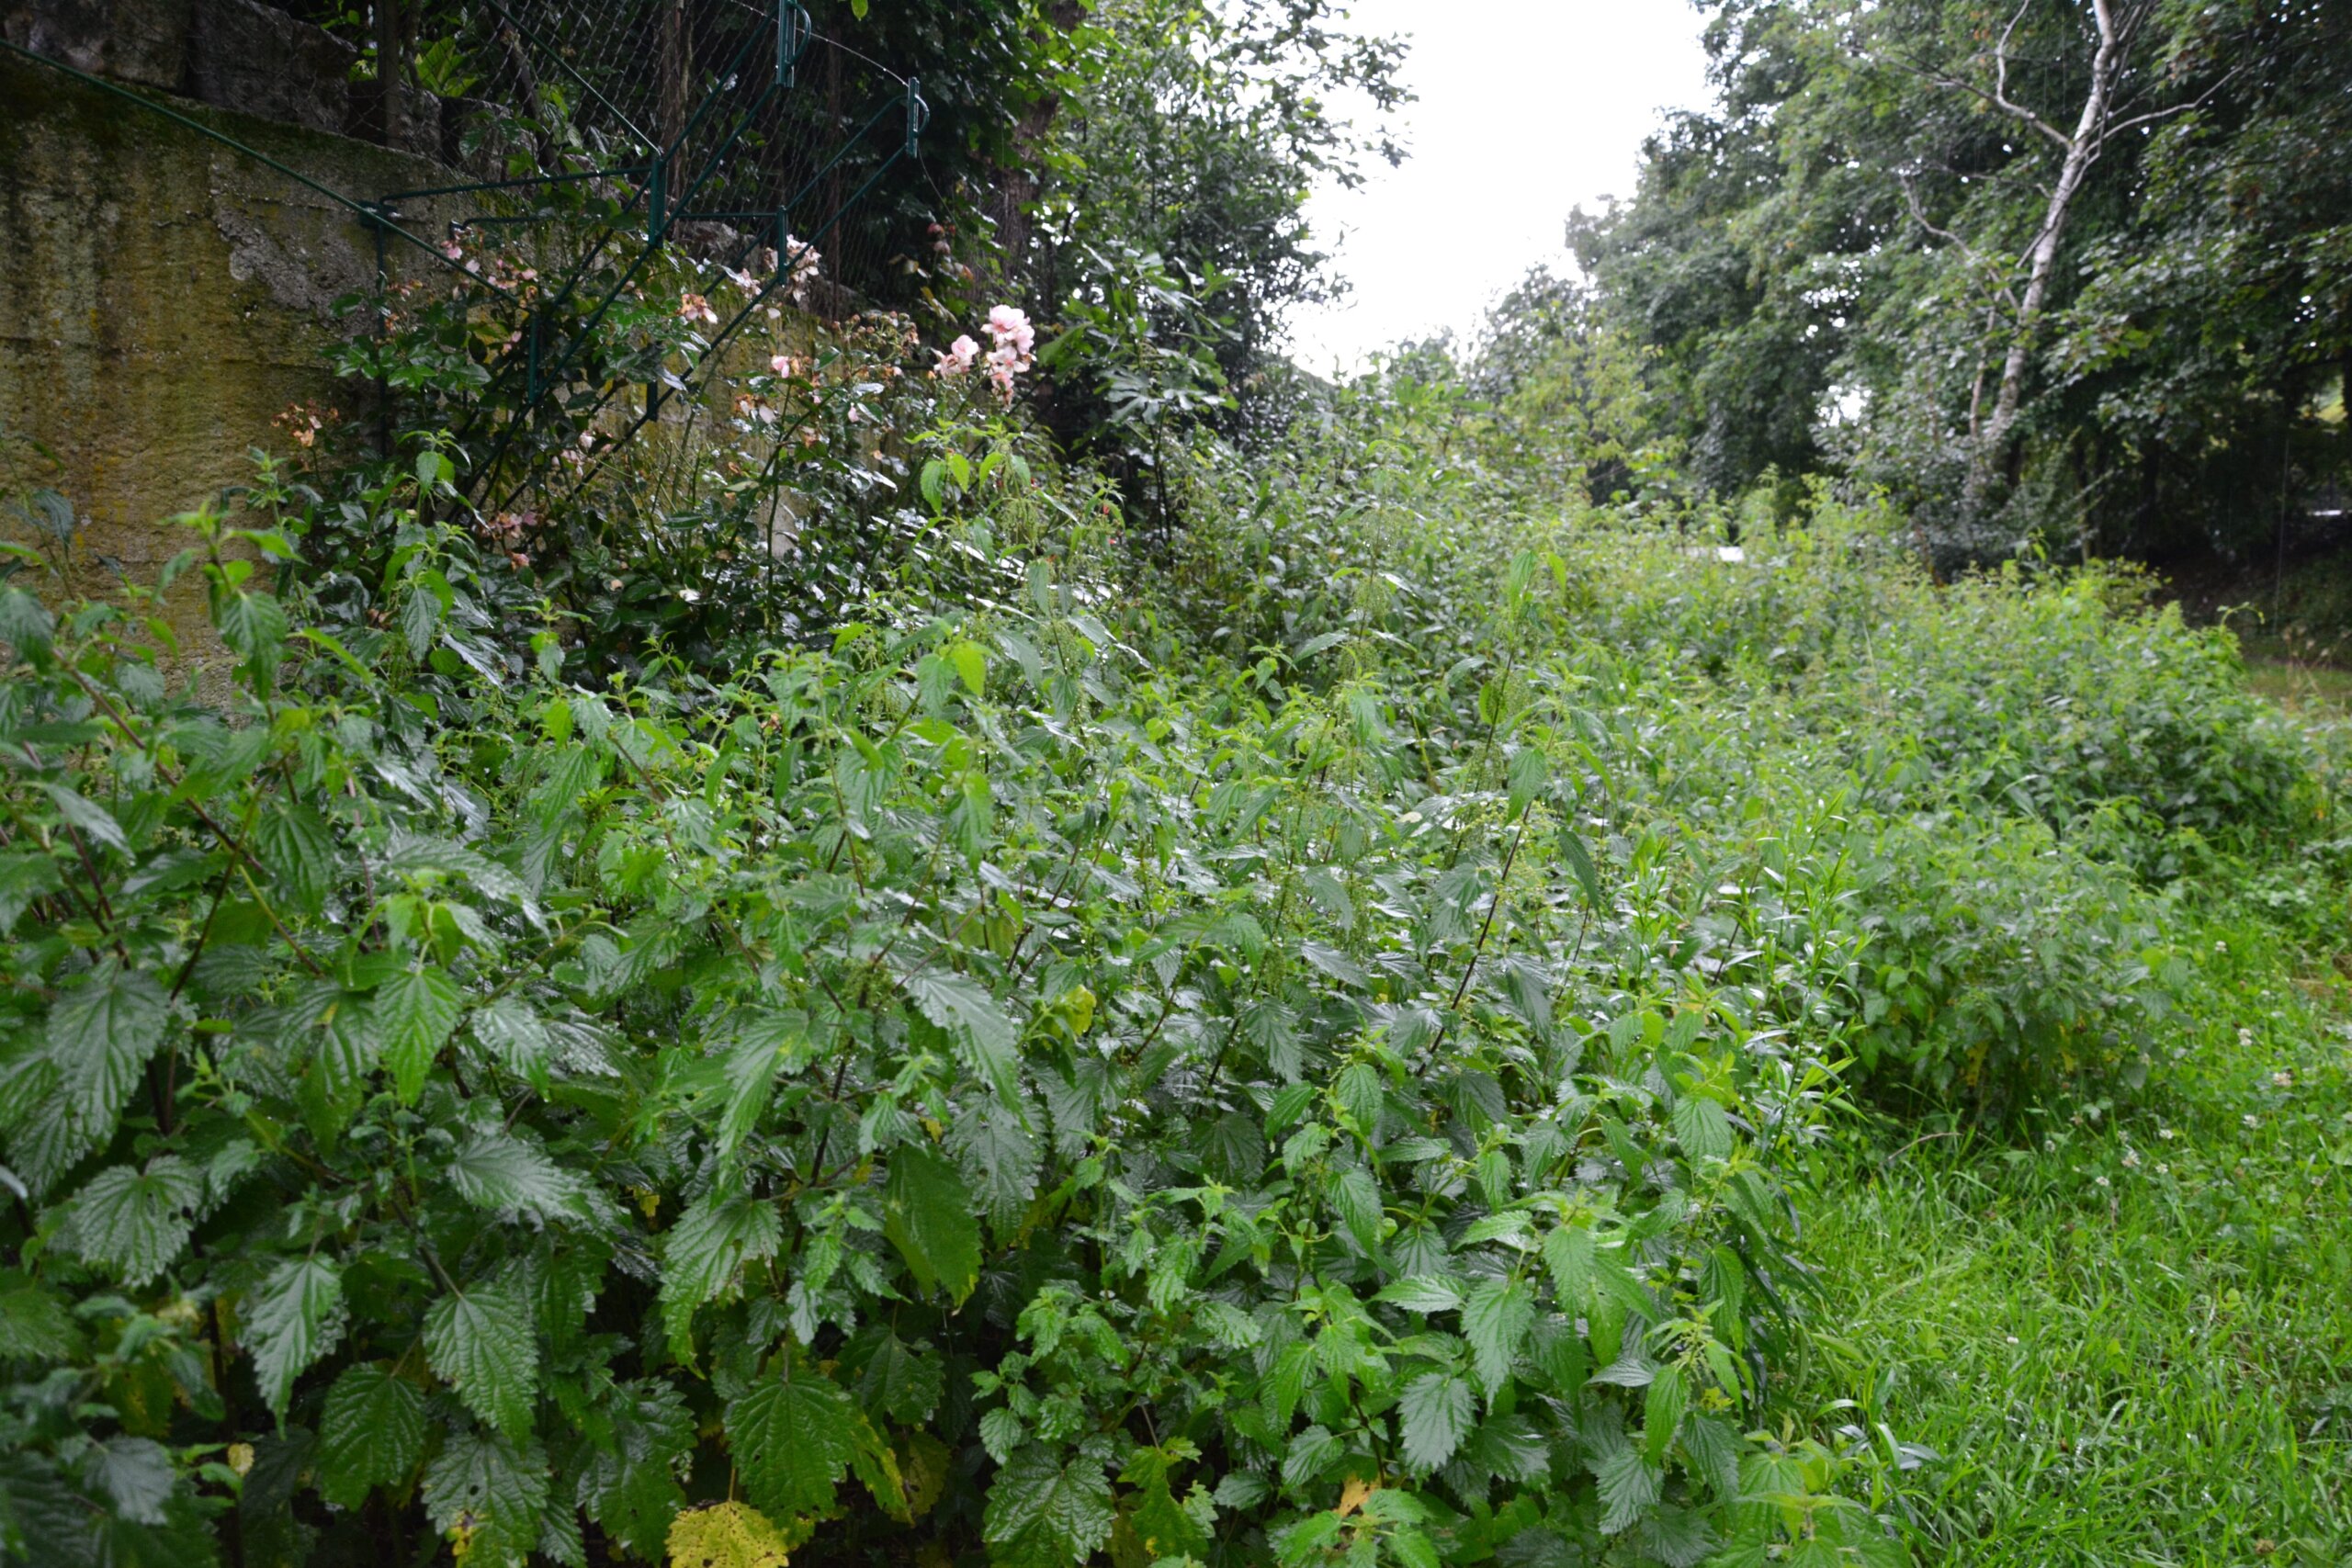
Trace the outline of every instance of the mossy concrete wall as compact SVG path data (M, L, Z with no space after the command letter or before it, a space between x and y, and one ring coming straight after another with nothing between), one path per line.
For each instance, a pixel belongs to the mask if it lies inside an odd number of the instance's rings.
M0 429L38 440L56 456L55 469L0 475L0 483L51 485L70 499L82 524L71 592L108 591L111 557L133 581L153 582L157 568L187 541L162 520L212 500L250 476L249 447L288 446L272 418L304 400L362 412L366 389L337 381L325 356L342 334L365 324L365 313L337 317L334 300L376 289L376 243L358 215L197 130L13 54L0 53ZM434 164L346 138L176 100L172 107L355 197L443 183L447 173ZM433 262L397 242L389 258L399 274ZM192 588L174 595L173 621L201 620ZM21 520L9 520L10 537L25 537Z

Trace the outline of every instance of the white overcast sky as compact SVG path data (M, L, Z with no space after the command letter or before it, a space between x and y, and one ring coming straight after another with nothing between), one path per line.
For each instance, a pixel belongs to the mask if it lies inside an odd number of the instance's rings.
M1368 352L1442 328L1470 333L1491 300L1540 262L1566 270L1562 222L1574 206L1632 194L1640 144L1666 108L1695 107L1706 101L1699 15L1686 0L1355 0L1350 8L1356 31L1408 37L1403 79L1419 98L1402 110L1403 139L1412 153L1400 168L1379 165L1358 191L1317 190L1308 209L1318 236L1339 242L1339 268L1355 286L1340 306L1296 311L1292 321L1294 355L1311 371L1358 367Z

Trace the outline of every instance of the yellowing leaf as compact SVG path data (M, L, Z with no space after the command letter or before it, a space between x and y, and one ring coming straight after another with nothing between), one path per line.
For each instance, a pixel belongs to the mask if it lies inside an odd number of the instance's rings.
M1334 1512L1341 1518L1353 1513L1364 1504L1377 1488L1376 1483L1358 1477L1351 1477L1344 1485L1340 1500Z
M786 1568L789 1550L784 1533L762 1513L742 1502L727 1502L680 1511L672 1522L667 1538L670 1568Z
M949 1472L951 1457L944 1445L926 1431L915 1431L905 1435L898 1461L906 1491L909 1512L912 1517L922 1517L939 1502Z

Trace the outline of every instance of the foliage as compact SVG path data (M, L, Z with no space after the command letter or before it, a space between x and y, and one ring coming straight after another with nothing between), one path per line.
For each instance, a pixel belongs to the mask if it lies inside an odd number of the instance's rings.
M2321 945L2300 954L2237 887L2217 884L2205 900L2170 912L2174 940L2206 955L2159 1055L2154 1093L2132 1104L2055 1104L2029 1144L1992 1144L1957 1128L1905 1126L1824 1146L1804 1204L1836 1331L1814 1338L1794 1400L1846 1411L1853 1438L1895 1450L1894 1512L1917 1547L1971 1563L2098 1568L2136 1558L2334 1564L2352 1535L2341 1478L2352 1451L2352 1392L2336 1354L2352 1295L2352 1180L2345 1153L2352 1089L2346 1077L2346 996Z
M1764 906L1701 947L1681 937L1701 888L1662 836L1585 841L1604 806L1587 770L1549 761L1580 722L1544 681L1290 682L1274 659L1178 678L1136 651L1167 636L1089 604L1044 555L1030 559L1022 606L892 626L840 624L826 647L780 648L721 682L650 650L642 673L566 686L563 638L524 615L465 530L424 520L456 496L446 458L356 498L390 534L364 614L340 574L295 588L296 534L199 517L198 570L235 671L225 708L168 690L141 604L50 612L8 588L6 1148L10 1171L6 1550L70 1563L134 1553L204 1562L231 1514L247 1561L364 1555L366 1540L443 1538L470 1563L684 1554L730 1562L977 1533L1006 1562L1232 1553L1298 1563L1385 1552L1408 1562L1596 1551L1676 1563L1799 1536L1858 1562L1888 1556L1831 1450L1745 1444L1804 1281L1772 1171L1814 1134L1832 1084L1806 1024L1838 972L1833 948L1788 967ZM1486 636L1532 655L1566 601L1565 562L1504 561ZM302 499L268 472L250 498L261 525Z
M1131 507L1165 525L1170 429L1209 423L1226 434L1277 438L1283 321L1292 307L1329 299L1340 286L1305 209L1315 182L1354 186L1370 159L1400 160L1385 120L1407 98L1397 78L1402 44L1350 33L1333 0L1286 0L1272 6L1199 5L1191 0L1109 0L1070 30L1068 87L1038 147L1036 199L1008 264L1029 283L1040 312L1070 333L1048 356L1057 372L1040 412L1067 447L1096 457L1121 484Z
M1676 836L1730 901L1756 897L1758 834L1803 830L1819 854L1804 880L1776 869L1775 899L1850 950L1854 965L1821 1004L1845 1022L1860 1079L1890 1104L1966 1103L2004 1119L2073 1086L2104 1093L2146 1081L2148 1040L2165 1030L2190 958L2168 938L2172 888L2275 861L2335 831L2327 754L2242 688L2233 643L2145 605L2138 580L2105 570L2035 579L2017 570L1939 589L1920 570L1896 517L1842 505L1818 485L1790 527L1754 525L1728 547L1706 512L1665 511L1691 534L1623 524L1614 509L1556 521L1557 474L1516 468L1521 455L1492 412L1422 365L1335 400L1325 429L1298 426L1288 462L1226 477L1222 492L1165 590L1216 647L1316 649L1340 638L1355 660L1397 658L1485 671L1499 655L1488 640L1462 637L1491 595L1478 564L1519 539L1558 550L1567 579L1559 617L1513 666L1513 678L1577 694L1580 753L1617 810Z
M2326 6L2117 4L2119 96L2062 224L2047 299L2026 298L2027 262L2051 221L2051 191L2086 94L2096 43L2086 8L2038 3L2004 9L1932 0L1881 5L1729 1L1706 7L1716 106L1673 118L1647 147L1640 190L1629 206L1571 221L1571 239L1613 326L1658 352L1650 408L1659 429L1688 439L1695 478L1729 495L1766 475L1839 471L1889 491L1950 564L2003 557L2030 540L2143 556L2245 549L2343 476L2347 446L2335 406L2346 351L2343 170L2321 150L2343 140L2346 28ZM1974 478L1999 400L2005 356L2020 343L2027 356L2015 445L1990 491Z

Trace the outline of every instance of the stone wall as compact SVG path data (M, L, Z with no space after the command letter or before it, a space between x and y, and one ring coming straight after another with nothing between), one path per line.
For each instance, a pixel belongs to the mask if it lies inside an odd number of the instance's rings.
M254 118L381 141L381 118L372 82L352 79L360 51L347 41L256 0L0 0L0 38L88 73L164 92ZM405 94L400 148L422 154L448 158L459 122L433 95L411 84Z
M357 389L333 378L325 355L364 315L337 317L334 300L376 288L376 242L356 214L201 132L13 53L0 52L0 428L38 441L55 455L54 471L0 473L0 485L49 484L69 497L82 524L76 591L105 592L110 556L132 580L144 581L186 539L159 520L197 506L249 476L248 447L285 444L271 420L291 403L312 400L352 411ZM357 197L444 182L442 166L321 129L179 101L171 106L336 190ZM190 46L197 31L105 30L80 62L137 82L190 81L208 46ZM397 242L387 254L398 273L434 262ZM173 609L175 622L198 612L191 585ZM197 0L204 14L220 15L219 0Z

